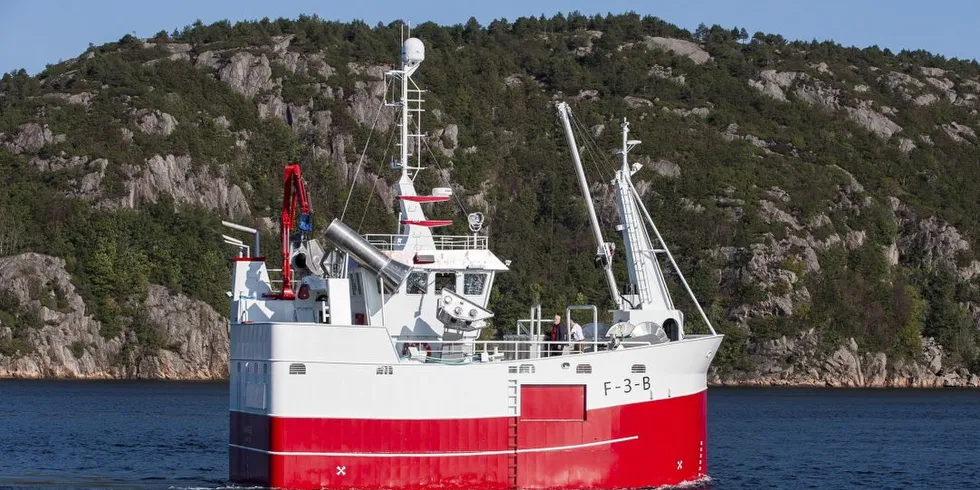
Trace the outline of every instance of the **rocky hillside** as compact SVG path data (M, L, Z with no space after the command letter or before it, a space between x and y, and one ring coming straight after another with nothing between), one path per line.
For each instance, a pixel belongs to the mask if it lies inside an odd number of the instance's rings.
M63 259L32 253L0 258L0 279L6 289L0 295L2 303L0 338L5 340L8 355L0 356L0 377L40 377L210 379L227 376L228 339L227 322L207 304L168 291L164 286L151 285L134 318L128 319L130 327L125 333L107 339L103 334L104 326L86 311L86 304L72 283Z
M535 301L554 311L570 303L606 303L600 276L591 265L591 240L561 132L554 119L553 101L569 100L596 164L589 169L602 219L609 225L617 215L607 188L620 117L630 117L634 136L645 141L633 153L642 165L638 185L716 326L728 335L712 376L717 383L888 386L978 385L980 320L977 249L980 230L979 65L924 53L847 48L831 43L790 42L777 35L701 26L694 34L651 17L570 15L448 26L421 24L412 31L427 43L427 58L416 78L426 93L427 170L418 187L452 185L461 202L439 209L444 218L482 210L494 250L514 263L492 299L499 335ZM363 232L391 231L394 114L379 107L386 90L382 75L399 56L399 24L373 27L302 19L198 25L144 39L127 36L32 76L11 72L0 83L0 268L0 376L161 377L222 377L227 349L223 313L228 272L219 221L227 217L274 234L281 165L288 160L303 163L320 227L341 213L353 182L346 221Z

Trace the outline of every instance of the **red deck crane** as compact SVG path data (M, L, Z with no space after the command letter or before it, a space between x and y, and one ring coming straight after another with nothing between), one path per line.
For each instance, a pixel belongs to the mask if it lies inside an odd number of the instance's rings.
M282 290L276 297L283 300L292 300L295 296L291 286L292 274L290 260L290 238L294 225L304 234L312 232L313 226L312 214L308 196L298 163L290 163L285 166L284 177L284 187L280 231L282 254ZM298 204L300 214L294 222Z

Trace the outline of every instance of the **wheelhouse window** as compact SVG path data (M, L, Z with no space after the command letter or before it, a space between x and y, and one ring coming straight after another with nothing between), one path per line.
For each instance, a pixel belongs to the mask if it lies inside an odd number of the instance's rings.
M406 290L408 294L425 294L427 290L428 275L426 272L416 271L409 274L406 286Z
M456 292L456 281L457 277L455 272L439 272L435 274L435 291L438 292L444 290Z
M468 295L483 295L484 289L487 279L487 274L483 273L465 273L464 277L463 294Z

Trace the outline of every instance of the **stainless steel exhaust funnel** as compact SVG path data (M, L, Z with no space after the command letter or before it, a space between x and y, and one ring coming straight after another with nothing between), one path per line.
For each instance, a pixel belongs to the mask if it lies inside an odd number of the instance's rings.
M406 278L412 268L387 256L342 222L335 218L324 232L324 238L341 250L347 253L364 267L379 275L390 290L395 290Z

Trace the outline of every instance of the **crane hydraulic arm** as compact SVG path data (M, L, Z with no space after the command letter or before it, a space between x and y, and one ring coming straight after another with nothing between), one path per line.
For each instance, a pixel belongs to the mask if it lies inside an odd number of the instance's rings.
M282 258L282 291L277 295L279 299L289 300L294 299L291 282L292 274L290 259L291 249L289 240L295 225L303 236L302 240L305 241L306 235L312 232L313 226L312 214L307 192L301 173L299 164L293 163L285 165L284 178L284 187L280 231ZM296 219L297 207L299 207L299 215Z

